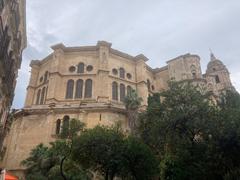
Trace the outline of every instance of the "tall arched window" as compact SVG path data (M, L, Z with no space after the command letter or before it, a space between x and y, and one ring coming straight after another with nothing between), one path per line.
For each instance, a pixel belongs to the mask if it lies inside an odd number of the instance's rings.
M120 84L120 101L122 101L123 102L125 98L125 85L124 84Z
M42 90L41 95L40 104L43 104L44 103L45 93L46 89L45 86Z
M147 79L147 85L149 91L150 89L150 81L151 80Z
M125 76L125 72L124 68L120 68L119 71L120 78L123 78L124 80Z
M92 80L91 79L87 79L85 83L85 98L91 98L92 96Z
M220 80L218 75L216 75L215 78L216 83L220 83Z
M80 73L84 73L84 63L80 63L78 64L78 68L77 72Z
M112 85L112 99L114 100L118 100L118 86L117 82L113 82Z
M130 94L132 90L132 87L131 86L127 86L127 95L131 95Z
M75 98L82 98L83 88L83 81L84 80L80 79L78 80L77 81L76 85Z
M69 127L70 123L69 120L70 122L70 117L67 115L66 114L63 118L63 122L61 131L61 135L65 138L67 138L69 135Z
M60 134L61 126L61 120L59 118L56 122L56 133L57 135Z
M40 88L37 93L37 97L36 102L37 106L40 102L41 90Z
M48 71L46 71L44 75L44 84L47 80L48 78Z
M73 80L68 80L67 84L66 95L66 99L72 99L73 97L74 82Z

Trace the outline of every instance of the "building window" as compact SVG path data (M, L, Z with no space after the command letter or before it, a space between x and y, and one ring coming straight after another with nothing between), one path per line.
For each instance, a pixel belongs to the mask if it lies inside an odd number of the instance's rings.
M192 70L192 78L195 79L197 78L196 71L194 70Z
M150 81L151 80L147 79L147 87L149 91L150 89Z
M120 78L123 78L124 80L125 76L125 72L124 68L120 68L119 70Z
M43 104L44 102L44 100L46 88L44 87L42 90L41 95L40 104Z
M215 78L216 83L220 83L220 80L218 75L216 75Z
M73 80L68 80L67 84L66 95L66 99L72 99L73 97L74 82Z
M75 98L82 98L83 88L83 81L84 80L80 79L78 80L77 81L76 85Z
M67 115L66 114L63 118L63 120L61 132L65 138L68 137L69 133L69 128L70 124L69 120L70 122L70 117Z
M128 94L129 96L132 91L132 87L131 86L127 86L127 96Z
M129 73L127 73L127 77L128 79L132 79L132 75Z
M80 73L84 73L84 63L79 63L78 66L78 71L76 72Z
M69 69L70 72L75 72L76 69L75 66L70 66Z
M47 80L48 78L48 71L46 71L44 75L44 84Z
M113 70L112 68L112 74L117 75L118 74L118 70L114 68Z
M37 106L40 102L41 90L40 88L37 93L37 97L36 102Z
M41 84L43 81L43 77L41 76L39 81L40 81Z
M120 84L120 101L122 101L123 102L125 98L125 85L124 84Z
M87 79L85 83L85 98L91 98L92 96L92 80L91 79Z
M89 72L93 70L93 66L92 65L88 65L86 69L87 69L88 73Z
M57 135L60 134L61 126L61 120L59 118L56 122L56 133Z
M118 100L118 86L117 82L113 82L112 85L112 99L114 100Z
M153 84L152 87L151 85L153 92L155 89L154 85Z

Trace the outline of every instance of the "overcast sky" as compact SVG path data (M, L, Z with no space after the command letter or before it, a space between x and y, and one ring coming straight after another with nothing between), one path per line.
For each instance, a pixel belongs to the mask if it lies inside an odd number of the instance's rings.
M61 42L68 46L76 46L95 45L98 40L104 40L112 43L112 47L119 50L134 56L141 53L149 58L148 64L153 68L164 66L166 61L177 56L187 53L197 54L201 57L202 71L205 72L207 63L209 62L209 48L211 48L217 58L223 61L230 71L232 81L235 87L240 90L240 0L201 0L197 1L189 0L87 0L27 0L27 30L28 46L23 55L23 60L18 79L13 106L13 108L22 108L24 104L26 89L29 81L30 71L29 64L32 59L41 59L51 53L51 45Z

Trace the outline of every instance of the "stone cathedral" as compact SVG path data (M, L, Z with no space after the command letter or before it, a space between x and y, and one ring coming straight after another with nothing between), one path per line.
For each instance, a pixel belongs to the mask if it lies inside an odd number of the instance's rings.
M20 173L24 168L19 164L22 160L28 157L30 150L40 143L47 144L55 139L60 130L61 125L63 121L67 121L71 118L75 118L85 122L88 128L94 127L99 124L104 125L113 125L117 122L120 122L124 130L128 131L128 122L123 101L127 93L132 89L136 90L139 96L143 98L142 107L147 106L147 97L155 92L160 92L167 89L169 80L181 81L186 80L199 84L205 87L216 95L227 89L234 89L230 81L229 72L223 63L212 54L205 74L201 72L200 58L198 55L186 54L167 61L166 66L154 69L145 64L149 59L142 54L136 56L132 56L112 48L110 43L103 41L98 41L96 46L67 47L62 44L52 46L53 52L42 60L32 60L30 65L31 67L31 75L26 97L24 108L15 112L15 121L13 122L11 130L6 140L6 151L3 164L6 168L16 174Z

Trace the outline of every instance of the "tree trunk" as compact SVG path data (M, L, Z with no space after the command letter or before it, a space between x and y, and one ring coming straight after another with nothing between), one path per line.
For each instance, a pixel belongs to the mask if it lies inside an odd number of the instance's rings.
M62 176L64 180L67 180L67 178L64 173L63 169L63 165L64 161L67 157L66 155L61 161L60 167L60 171L61 175Z
M105 174L105 180L108 180L108 169Z

